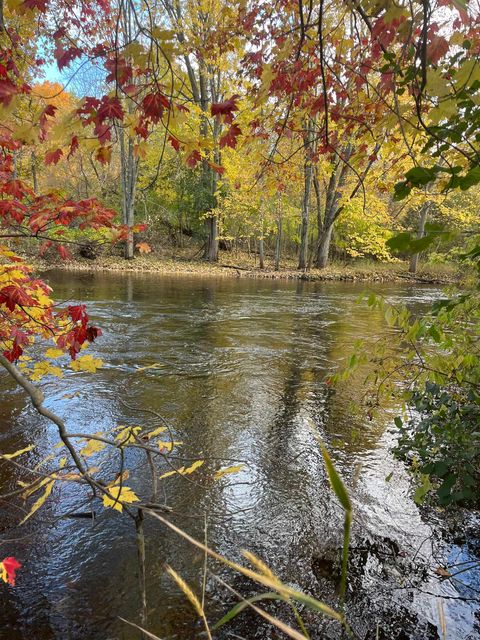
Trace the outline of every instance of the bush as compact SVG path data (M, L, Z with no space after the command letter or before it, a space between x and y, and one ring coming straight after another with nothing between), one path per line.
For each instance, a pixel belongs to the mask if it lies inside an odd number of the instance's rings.
M396 422L400 435L394 452L399 458L413 462L420 474L427 475L435 487L439 504L446 505L457 502L464 503L474 503L479 501L477 490L480 479L480 395L473 389L444 387L435 383L427 382L424 388L414 391L411 398L411 405L417 413L406 423L397 417Z

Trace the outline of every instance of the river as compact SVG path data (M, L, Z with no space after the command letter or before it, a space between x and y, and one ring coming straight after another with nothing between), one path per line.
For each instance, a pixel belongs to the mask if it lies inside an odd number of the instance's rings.
M49 407L65 418L70 432L106 432L119 425L159 426L158 417L143 410L160 413L173 427L178 455L207 460L201 470L188 478L172 477L160 481L162 497L174 510L171 521L203 541L206 515L208 543L216 550L238 561L241 549L249 549L262 557L283 580L334 605L338 554L341 544L342 511L329 488L312 424L319 430L349 488L355 509L346 614L358 638L442 638L442 617L450 640L479 638L477 598L480 594L479 572L465 572L455 581L442 581L436 572L439 566L472 560L472 549L462 535L452 536L443 524L443 514L419 508L412 500L410 481L403 467L390 455L392 407L372 421L356 410L363 394L358 382L333 392L324 377L343 362L359 337L372 347L375 337L386 330L380 317L356 301L366 285L234 279L208 279L151 275L50 272L47 276L58 301L86 301L93 320L104 333L89 351L106 363L96 374L68 371L62 379L48 379L42 384ZM23 564L15 588L0 585L0 640L134 640L140 635L118 618L140 622L135 531L129 518L96 505L96 519L61 517L75 509L84 511L74 486L54 490L50 502L22 527L15 526L23 514L18 504L2 506L1 553L18 557ZM201 636L202 628L188 602L163 570L167 561L200 593L203 555L156 522L146 519L149 630L164 639L187 640ZM35 465L58 439L53 426L35 414L22 392L0 375L0 450L13 451L32 442L38 446L23 460ZM374 291L419 312L440 295L439 288L395 284L374 284ZM276 638L280 637L252 613L245 612L216 636L223 638ZM213 622L232 605L232 597L211 577L206 590L207 613ZM335 623L306 615L312 638L338 638L340 633ZM137 453L127 459L131 472L130 484L140 495L147 473ZM262 590L222 569L211 567L247 597ZM0 472L3 493L16 488L17 472L3 462ZM240 459L246 464L239 473L212 480L214 470ZM106 461L116 471L117 459Z

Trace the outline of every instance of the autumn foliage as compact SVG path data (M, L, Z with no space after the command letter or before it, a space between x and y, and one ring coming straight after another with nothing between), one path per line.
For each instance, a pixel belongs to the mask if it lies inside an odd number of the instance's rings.
M180 3L162 3L166 11L158 16L149 5L128 4L130 28L120 34L124 5L115 6L107 0L80 0L74 7L64 0L17 0L6 4L0 38L0 353L12 364L23 358L24 372L34 380L54 370L51 362L25 366L26 351L38 341L49 340L55 350L52 360L66 353L79 369L95 370L98 363L92 358L79 362L77 354L102 333L90 324L85 305L55 306L50 289L16 251L17 240L34 239L41 254L53 248L64 261L70 257L68 231L101 231L105 240L131 242L138 227L130 222L116 224L117 212L94 197L76 198L60 189L41 191L18 176L17 159L21 149L41 154L41 163L52 171L84 151L95 169L110 166L116 145L121 148L122 181L121 198L132 216L138 166L147 155L148 145L163 137L162 154L151 174L154 184L165 148L170 146L189 170L201 172L203 187L210 189L200 212L210 230L210 238L217 242L222 212L218 199L236 215L253 209L251 189L242 184L248 174L259 192L277 204L291 181L289 161L301 154L303 175L314 180L319 170L325 171L324 220L319 216L318 235L330 235L338 217L346 211L358 212L358 197L368 174L380 160L388 171L401 162L402 171L393 196L399 201L432 184L443 193L455 188L463 190L480 183L480 72L477 58L480 54L480 17L463 2L364 3L328 2L238 2L230 6L213 1L208 12ZM45 52L51 52L60 71L86 61L102 71L103 91L71 101L61 86L40 82ZM106 504L118 510L138 497L116 479L105 496ZM11 556L2 562L2 578L12 584L20 564ZM266 205L255 223L260 237L270 222ZM140 253L148 253L151 247L144 240L135 245ZM192 467L182 468L173 473L190 475ZM239 194L240 206L230 198L232 192ZM232 154L244 151L243 164ZM308 240L308 215L303 218Z
M10 556L3 559L3 560L0 564L1 577L3 581L11 585L11 586L15 586L16 574L17 570L22 566L20 562L14 557Z

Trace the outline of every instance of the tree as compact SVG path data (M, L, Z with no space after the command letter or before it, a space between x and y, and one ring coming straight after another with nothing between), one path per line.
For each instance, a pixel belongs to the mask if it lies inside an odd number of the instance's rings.
M190 99L198 110L200 139L198 147L193 149L187 159L187 163L193 167L200 163L202 192L198 210L205 219L206 238L204 252L204 259L214 262L218 260L218 222L215 212L218 175L221 171L221 149L225 147L234 147L241 130L233 121L235 112L238 108L235 95L227 100L224 92L228 85L226 63L227 57L237 57L236 47L231 38L235 29L235 14L229 11L222 3L215 0L205 7L177 1L163 0L163 5L167 13L171 28L175 33L183 60L190 91ZM228 126L228 131L222 135L222 123Z

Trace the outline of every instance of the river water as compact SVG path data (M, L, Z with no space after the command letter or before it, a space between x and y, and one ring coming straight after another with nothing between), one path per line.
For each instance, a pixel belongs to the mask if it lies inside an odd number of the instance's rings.
M144 410L160 413L171 425L177 442L176 455L207 460L194 476L161 479L161 496L174 510L170 520L203 541L206 517L208 543L216 550L238 561L242 548L256 552L285 581L334 605L343 514L327 483L318 444L310 425L315 424L347 483L355 508L347 615L357 638L442 638L442 618L450 639L478 638L479 574L469 570L454 580L441 581L437 567L471 561L474 556L461 531L453 537L444 529L442 512L427 512L413 503L408 476L390 454L392 407L372 422L356 410L363 391L358 382L332 392L324 377L344 362L357 339L365 338L368 350L385 328L380 317L356 302L364 285L235 279L209 279L128 274L73 274L51 272L47 276L58 300L86 301L91 317L104 333L89 351L106 363L96 374L67 371L64 377L42 383L49 407L66 419L69 432L106 432L119 425L159 427L159 417ZM14 555L24 563L15 588L0 586L0 640L132 640L140 634L118 618L140 622L135 531L129 518L95 505L96 519L62 517L87 510L75 486L55 488L49 503L22 527L15 526L24 514L21 503L2 507L0 556ZM148 629L163 639L201 637L202 628L188 602L163 571L167 561L200 593L203 555L156 522L146 519ZM43 458L58 439L54 427L36 415L21 392L0 375L0 447L6 453L35 442L38 447L21 460L30 465ZM378 283L373 290L419 312L441 294L437 288ZM217 634L222 638L276 638L280 635L247 611ZM232 605L232 596L210 575L206 591L207 613L213 622ZM140 454L128 454L129 485L141 495L149 476ZM337 624L305 614L312 638L340 638ZM259 588L217 566L211 567L246 597L259 592ZM3 493L16 488L21 473L2 463L0 473ZM214 471L240 460L246 464L239 473L213 481ZM268 608L290 622L288 609ZM119 459L108 459L113 476Z

